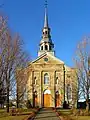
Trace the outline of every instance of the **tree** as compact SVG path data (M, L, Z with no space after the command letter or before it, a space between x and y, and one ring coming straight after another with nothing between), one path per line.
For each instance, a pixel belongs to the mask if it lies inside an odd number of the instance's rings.
M16 70L18 67L22 67L21 68L26 66L28 60L29 60L27 56L27 53L24 51L23 46L23 42L21 40L19 35L17 34L15 35L11 34L11 33L7 25L6 20L2 15L0 18L0 80L3 86L4 86L3 88L6 93L6 100L7 112L9 112L9 96L14 95L16 94L15 89L16 89L15 85L16 87L16 83L15 76Z
M74 62L75 60L75 65L77 69L78 86L78 97L81 98L82 98L86 100L86 109L89 110L89 105L90 91L90 37L86 37L78 44L75 57Z
M16 71L16 79L17 89L16 87L17 93L16 92L17 96L16 94L17 98L17 101L16 99L17 103L17 108L21 107L20 106L21 103L22 105L22 103L26 98L25 99L26 90L26 86L28 78L28 71L27 73L26 68L18 68Z

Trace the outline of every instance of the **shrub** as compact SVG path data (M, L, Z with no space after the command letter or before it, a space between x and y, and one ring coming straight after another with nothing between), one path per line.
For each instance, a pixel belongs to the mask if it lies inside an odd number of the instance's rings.
M31 101L29 100L27 100L26 107L29 108L27 109L32 108Z

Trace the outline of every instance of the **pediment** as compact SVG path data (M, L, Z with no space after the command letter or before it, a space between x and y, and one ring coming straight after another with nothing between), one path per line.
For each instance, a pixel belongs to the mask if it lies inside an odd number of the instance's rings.
M48 53L46 53L40 56L36 59L29 64L64 64L64 62L60 60L56 57Z

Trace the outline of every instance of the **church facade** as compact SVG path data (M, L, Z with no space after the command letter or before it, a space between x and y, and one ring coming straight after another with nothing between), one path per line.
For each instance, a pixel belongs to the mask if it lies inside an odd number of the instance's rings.
M75 102L76 98L76 78L74 72L75 74L75 69L73 68L71 68L65 65L66 64L55 56L54 45L51 38L50 29L48 22L47 8L45 8L45 13L44 26L42 32L42 38L40 42L39 47L38 56L34 61L30 62L26 70L27 70L29 74L28 73L27 90L27 94L28 100L30 100L33 107L38 107L36 106L43 107L62 107L64 102L67 101L67 104L68 102L70 106L71 105Z

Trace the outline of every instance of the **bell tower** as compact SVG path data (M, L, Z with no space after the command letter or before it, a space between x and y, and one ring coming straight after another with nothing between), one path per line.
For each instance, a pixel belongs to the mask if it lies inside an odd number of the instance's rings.
M51 31L49 27L48 20L47 6L47 0L44 2L46 2L45 5L45 13L44 22L44 26L42 30L42 38L40 42L39 47L38 56L42 55L43 53L48 52L53 55L54 55L54 43L53 45L51 37L50 32Z

